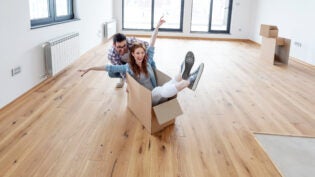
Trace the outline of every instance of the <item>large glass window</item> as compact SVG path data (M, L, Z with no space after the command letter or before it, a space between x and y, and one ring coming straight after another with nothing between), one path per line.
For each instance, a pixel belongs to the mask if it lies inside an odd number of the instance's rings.
M191 31L196 32L202 32L223 33L229 33L230 31L231 14L232 10L232 0L193 0L192 15L191 27Z
M146 0L142 1L136 0L124 0L123 7L123 28L126 29L151 29L151 14L152 4L151 0Z
M54 1L56 2L56 15L57 17L69 15L70 12L69 11L70 8L69 7L68 0L58 0Z
M161 30L174 31L182 31L183 13L183 6L184 0L123 0L123 29L132 29L151 30L154 28L161 16L164 16L167 20L165 24L160 28Z
M73 9L73 0L29 0L30 11L31 25L32 27L42 25L48 24L55 23L68 20L74 18Z

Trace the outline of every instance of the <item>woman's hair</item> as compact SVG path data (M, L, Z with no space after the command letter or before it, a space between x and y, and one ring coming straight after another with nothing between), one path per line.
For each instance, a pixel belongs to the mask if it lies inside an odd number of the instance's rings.
M147 61L148 56L147 55L145 46L141 43L135 43L131 46L129 56L129 64L131 69L135 75L136 77L140 77L141 70L148 78ZM137 48L142 48L144 50L145 54L144 58L142 62L141 69L136 63L136 61L132 53L134 53Z

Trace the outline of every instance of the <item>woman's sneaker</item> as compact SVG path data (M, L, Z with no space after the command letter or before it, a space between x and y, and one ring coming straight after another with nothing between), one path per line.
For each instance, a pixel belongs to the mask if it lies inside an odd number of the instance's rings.
M195 90L196 90L198 83L203 72L204 67L204 63L201 63L197 69L197 70L192 73L189 77L188 79L190 82L190 83L188 87L189 88L194 91Z
M185 57L185 59L181 67L181 71L182 77L184 80L187 80L190 74L191 69L194 63L195 57L194 59L194 54L190 51L188 52L187 53Z

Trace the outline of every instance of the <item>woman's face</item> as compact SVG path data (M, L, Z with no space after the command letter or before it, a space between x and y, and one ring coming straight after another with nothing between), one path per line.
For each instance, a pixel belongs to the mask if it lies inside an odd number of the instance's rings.
M145 56L145 52L143 48L140 47L136 49L135 50L132 54L132 55L135 59L137 64L140 66L141 66L141 64Z

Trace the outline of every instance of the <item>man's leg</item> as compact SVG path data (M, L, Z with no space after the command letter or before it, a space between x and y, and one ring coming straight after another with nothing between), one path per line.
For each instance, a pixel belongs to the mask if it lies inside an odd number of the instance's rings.
M122 88L124 85L125 80L122 78L121 77L119 81L116 85L116 88Z
M118 83L116 84L116 88L122 88L124 85L124 80L121 75L120 73L116 73L108 72L109 77L114 78L119 78L120 79Z

